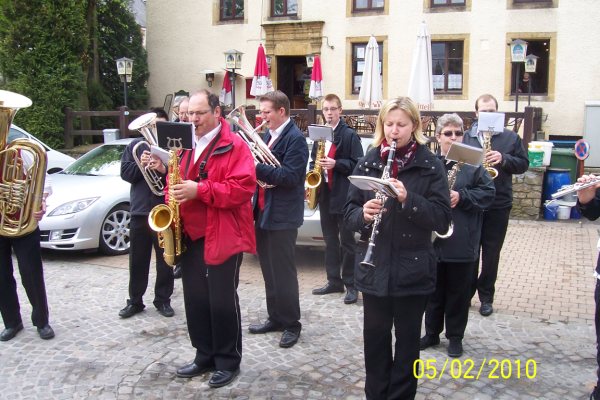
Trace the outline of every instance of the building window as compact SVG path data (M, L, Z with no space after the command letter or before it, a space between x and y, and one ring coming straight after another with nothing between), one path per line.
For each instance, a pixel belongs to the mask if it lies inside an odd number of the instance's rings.
M271 0L271 8L273 17L291 16L298 16L298 0Z
M353 12L374 11L384 11L385 0L353 0Z
M531 94L538 95L548 95L549 70L550 40L546 39L537 40L527 39L528 44L527 49L527 55L533 54L538 57L536 67L536 73L525 73L525 67L523 62L519 67L518 88L520 94L528 94L531 86ZM510 94L515 95L516 63L512 63L511 74L511 85Z
M365 66L365 56L366 52L367 42L362 43L352 43L352 94L359 94L362 80L363 73ZM383 72L383 42L378 42L379 50L379 70L380 76L382 80Z
M444 6L463 5L465 5L465 0L431 0L431 7Z
M432 51L432 68L434 93L442 94L462 94L463 86L463 53L464 41L432 41L431 45Z
M237 20L244 20L244 0L220 0L220 21Z

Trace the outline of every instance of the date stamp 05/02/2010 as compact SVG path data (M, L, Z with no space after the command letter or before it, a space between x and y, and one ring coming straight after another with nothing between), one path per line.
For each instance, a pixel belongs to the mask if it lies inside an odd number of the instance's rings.
M453 379L477 380L482 379L501 379L505 380L512 379L535 379L537 375L537 362L532 359L523 360L517 359L509 359L485 358L481 361L476 361L470 358L463 360L457 358L453 359L445 359L444 361L435 359L417 359L413 365L413 375L418 379L441 380L445 374Z

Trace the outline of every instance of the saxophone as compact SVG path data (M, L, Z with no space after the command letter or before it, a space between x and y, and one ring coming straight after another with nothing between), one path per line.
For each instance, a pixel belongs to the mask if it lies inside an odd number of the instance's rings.
M170 147L170 153L168 165L168 176L169 180L168 195L168 203L155 206L151 211L148 217L148 221L150 228L158 233L159 246L164 249L164 260L169 266L174 267L179 261L183 252L185 251L182 240L182 226L180 217L179 204L174 197L173 186L182 182L180 174L178 159L178 147Z
M319 161L321 159L325 156L325 139L319 139L318 144L314 168L306 174L305 181L306 193L307 205L311 210L316 208L317 204L318 196L318 190L322 182L322 176L321 174L322 168Z
M456 182L457 177L463 163L461 162L457 162L448 172L447 176L449 189L452 190ZM438 238L445 239L449 237L453 234L453 222L451 221L449 226L447 232L443 234L433 231L432 241Z
M32 103L29 98L16 93L0 90L0 234L9 237L18 237L26 235L32 232L37 228L38 224L33 215L37 211L41 209L47 162L46 152L40 145L28 139L18 139L7 145L7 139L12 121L18 109L29 107ZM30 165L25 165L24 154L29 155Z
M484 155L488 153L492 150L491 145L491 138L492 132L490 131L483 131L483 145ZM491 166L491 164L484 159L483 164L484 167L491 177L493 179L495 179L498 175L498 170L495 168Z

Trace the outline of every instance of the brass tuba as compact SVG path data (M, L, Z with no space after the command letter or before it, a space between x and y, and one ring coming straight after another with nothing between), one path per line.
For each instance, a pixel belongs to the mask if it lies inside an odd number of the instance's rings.
M130 123L128 127L129 130L138 130L147 141L141 141L136 144L132 150L132 155L152 193L158 196L164 196L164 185L160 177L156 171L145 166L141 162L137 154L140 147L142 146L149 150L151 146L158 146L158 141L157 137L155 121L157 114L152 112L142 115Z
M492 132L490 131L483 131L483 144L484 156L492 150L491 145L491 138ZM493 179L495 179L498 175L498 170L495 168L491 166L491 164L484 159L483 164L484 167L491 177Z
M47 164L47 157L45 151L39 144L27 139L18 139L7 145L7 139L12 121L18 109L29 107L32 103L29 98L16 93L0 90L0 163L1 167L0 186L0 234L11 237L19 237L33 232L38 225L32 214L41 208Z
M148 218L149 227L158 234L159 246L165 250L163 256L165 261L169 266L174 267L179 261L185 249L182 240L182 227L179 208L179 203L174 199L173 186L182 182L179 167L179 162L177 154L181 147L170 146L170 155L168 164L169 190L168 203L155 206L150 212Z
M231 122L235 123L240 129L237 133L249 147L253 156L255 163L261 163L275 167L280 167L281 165L279 161L272 153L267 145L258 134L257 132L266 122L265 120L258 128L253 128L251 124L247 119L244 106L242 105L233 110L227 115L226 119ZM271 188L275 186L261 181L256 182L263 188Z
M307 205L310 210L317 208L318 196L318 190L322 182L322 177L321 173L322 169L319 160L323 158L325 154L325 139L319 139L318 144L315 160L315 164L313 169L306 174L305 181Z

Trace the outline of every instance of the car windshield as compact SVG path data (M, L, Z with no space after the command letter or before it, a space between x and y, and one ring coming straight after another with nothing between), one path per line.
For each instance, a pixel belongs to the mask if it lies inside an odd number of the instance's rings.
M121 157L126 145L110 144L104 144L87 153L75 161L61 172L62 174L79 175L104 176L120 176L120 163Z

